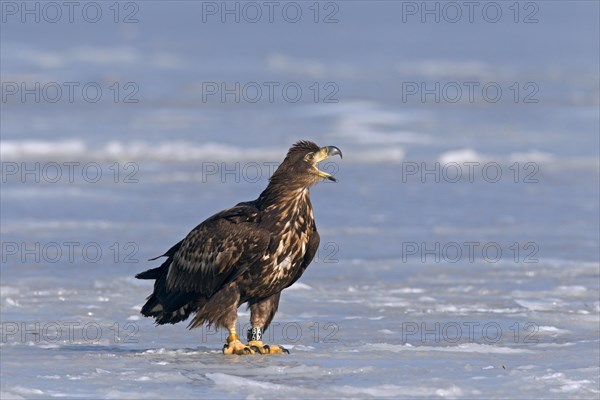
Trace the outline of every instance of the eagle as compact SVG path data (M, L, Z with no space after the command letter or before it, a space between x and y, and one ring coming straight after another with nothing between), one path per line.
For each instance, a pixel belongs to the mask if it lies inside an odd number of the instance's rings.
M194 314L188 328L196 328L207 324L228 330L228 336L222 352L227 355L290 353L283 346L263 344L262 336L276 314L282 291L296 282L302 275L315 256L320 240L315 223L309 193L310 187L322 180L336 181L334 176L318 168L317 163L335 155L343 156L337 146L320 147L311 141L302 140L292 145L283 161L272 175L266 188L256 200L243 202L213 215L197 226L182 240L162 255L151 260L166 257L162 265L135 275L139 279L155 280L153 292L141 310L142 315L154 318L158 325L184 321ZM248 344L242 343L236 331L238 307L245 303L249 306L251 327L247 333Z

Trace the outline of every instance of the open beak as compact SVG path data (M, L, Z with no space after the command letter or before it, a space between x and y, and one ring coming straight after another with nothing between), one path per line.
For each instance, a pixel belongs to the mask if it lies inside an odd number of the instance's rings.
M318 169L316 165L317 163L326 159L333 156L338 155L343 158L341 150L335 146L325 146L320 149L314 156L315 167L317 170L320 177L336 182L336 178L330 174L324 171Z

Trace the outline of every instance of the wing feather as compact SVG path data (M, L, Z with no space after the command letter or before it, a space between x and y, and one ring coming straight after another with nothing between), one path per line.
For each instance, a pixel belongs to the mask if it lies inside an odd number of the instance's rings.
M211 217L193 229L182 242L180 247L174 255L173 260L167 273L166 284L168 291L193 293L203 296L209 297L225 284L234 279L256 262L260 261L269 244L270 234L259 226L260 212L250 203L241 203L234 207L221 212Z

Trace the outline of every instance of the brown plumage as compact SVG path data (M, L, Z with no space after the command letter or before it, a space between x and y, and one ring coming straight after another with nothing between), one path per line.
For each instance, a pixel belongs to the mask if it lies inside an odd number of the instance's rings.
M164 254L167 259L161 266L138 274L138 279L155 279L154 290L141 310L142 315L155 318L157 324L176 323L185 320L194 312L189 328L195 328L206 323L229 329L235 335L235 325L237 321L237 308L246 301L251 309L251 326L266 330L277 310L281 291L298 280L314 257L319 245L319 235L315 225L309 194L309 187L324 179L336 180L332 176L318 169L316 164L325 158L342 153L337 147L329 146L321 148L309 141L300 141L290 148L285 159L270 179L268 186L256 200L242 203L213 215L195 228L181 241Z

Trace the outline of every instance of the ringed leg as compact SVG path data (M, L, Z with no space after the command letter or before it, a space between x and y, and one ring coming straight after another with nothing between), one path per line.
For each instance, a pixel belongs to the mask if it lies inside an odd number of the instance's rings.
M262 341L262 334L269 326L278 308L280 292L265 299L250 305L251 315L251 323L252 327L248 330L248 346L254 351L261 354L289 354L289 351L282 346L274 345L265 345Z

